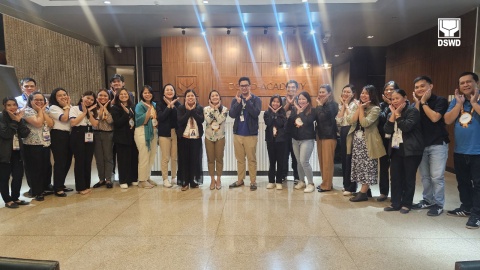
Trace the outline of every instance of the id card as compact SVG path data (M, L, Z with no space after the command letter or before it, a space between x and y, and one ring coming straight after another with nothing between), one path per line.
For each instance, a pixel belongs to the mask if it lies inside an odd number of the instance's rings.
M278 132L277 128L274 126L273 129L273 136L276 137Z
M130 128L131 130L134 126L134 121L131 117L129 121Z
M244 116L242 115L240 115L240 121L243 122L244 120Z
M85 135L85 142L88 143L92 143L93 141L93 132L86 132Z
M15 134L13 138L13 150L20 150L20 148L19 139L17 135Z
M361 138L363 137L363 131L362 130L358 130L355 134L356 137L360 139Z
M49 141L51 140L50 133L49 131L43 131L42 133L44 141Z

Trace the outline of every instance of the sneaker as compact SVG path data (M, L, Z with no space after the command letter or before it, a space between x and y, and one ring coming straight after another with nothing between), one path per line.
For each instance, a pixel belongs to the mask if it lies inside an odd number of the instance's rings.
M177 183L177 178L176 177L171 179L171 183L172 185L176 185Z
M266 188L268 189L272 189L276 187L275 183L268 183Z
M125 184L120 184L120 188L124 189L128 189L128 184L124 183Z
M171 188L172 186L172 185L169 181L168 179L164 180L163 181L163 186L167 188Z
M443 208L437 205L433 205L427 213L428 216L438 216L442 214L443 212Z
M419 203L412 205L412 209L426 209L430 208L436 204L431 204L424 200L421 200Z
M276 190L282 190L283 188L282 184L277 183L276 186Z
M470 217L467 223L466 224L466 228L471 229L478 229L480 226L480 218L475 216L470 216Z
M138 187L142 188L149 189L153 188L154 186L149 183L150 182L144 181L140 181Z
M456 208L456 209L449 211L447 211L447 215L451 216L462 217L469 217L471 213L468 211L464 210L460 208Z
M133 187L134 186L138 186L139 182L138 184L138 181L133 182L131 183Z
M298 190L302 189L306 187L305 183L303 181L299 181L297 185L296 184L294 188Z
M148 179L147 182L154 186L155 186L159 185L154 181L150 179Z
M309 184L304 190L304 193L310 193L314 191L315 190L315 186L313 184Z

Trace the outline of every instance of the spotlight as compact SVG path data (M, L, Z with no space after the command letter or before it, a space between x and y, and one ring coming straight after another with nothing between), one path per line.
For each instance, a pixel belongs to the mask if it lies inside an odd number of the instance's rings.
M122 53L122 49L120 45L119 44L115 44L114 46L116 49L118 53Z
M104 1L104 4L109 4L107 5L111 4L111 1Z
M316 33L314 29L311 29L310 34L313 35Z
M268 27L264 27L264 32L263 30L264 35L267 35L268 31Z
M243 33L246 37L248 35L248 31L244 30Z
M350 50L351 50L355 47L351 46L347 48L349 49Z
M230 35L231 33L231 28L227 28L227 35Z
M320 65L323 69L329 69L333 66L332 65L328 63L325 63Z
M302 63L301 67L304 69L309 69L311 66L309 63L305 62L303 63Z
M205 4L208 4L208 0L203 0L204 5Z
M182 33L181 31L182 35L184 35L186 34L185 28L182 28Z
M284 69L289 69L290 67L290 63L288 62L283 62L283 61L279 63L279 66Z
M278 35L280 35L280 37L283 33L282 29L281 31L280 29L278 32Z

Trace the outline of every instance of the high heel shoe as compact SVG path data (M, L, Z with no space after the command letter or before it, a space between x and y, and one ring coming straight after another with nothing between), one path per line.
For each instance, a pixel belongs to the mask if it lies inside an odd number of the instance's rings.
M186 186L182 186L181 191L185 191L189 189L188 183Z
M210 190L214 190L216 186L216 182L214 178L211 182L210 186Z
M221 180L217 180L216 183L216 189L219 190L222 188L221 184Z

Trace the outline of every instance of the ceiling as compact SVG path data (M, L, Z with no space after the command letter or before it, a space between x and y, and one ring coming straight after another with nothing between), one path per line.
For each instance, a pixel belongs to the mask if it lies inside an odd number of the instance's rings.
M324 46L327 59L338 53L341 58L348 53L348 46L387 46L401 40L437 25L438 18L456 18L480 5L480 0L331 0L309 1L309 4L301 3L301 0L209 0L209 4L203 4L201 0L112 0L110 5L104 4L102 0L0 0L0 12L14 17L19 18L92 44L111 46L117 44L123 47L137 46L160 47L160 37L181 35L184 27L186 35L201 35L200 22L208 35L226 35L227 27L231 27L231 35L242 35L242 22L249 34L264 35L264 27L268 27L268 35L276 35L279 26L286 35L308 35L312 26L321 41L325 36L331 36ZM373 39L367 39L368 35L374 35Z

